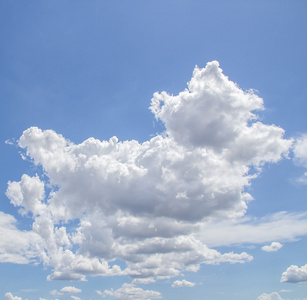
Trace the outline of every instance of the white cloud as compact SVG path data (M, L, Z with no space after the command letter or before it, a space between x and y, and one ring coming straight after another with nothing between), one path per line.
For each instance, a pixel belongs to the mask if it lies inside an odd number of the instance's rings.
M136 287L132 284L130 284L125 283L122 287L117 290L105 290L104 292L98 291L96 292L100 295L105 296L112 296L116 298L117 299L121 300L138 299L143 300L158 299L162 298L160 293L156 291L148 290L144 290L140 288Z
M7 262L21 264L26 264L36 259L39 254L36 248L40 243L40 237L36 233L32 232L18 230L17 226L17 220L11 215L0 212L0 237L1 235L0 244L0 262Z
M276 292L274 292L270 294L265 294L265 293L261 295L258 298L257 296L257 300L283 300L280 295Z
M82 292L82 290L72 286L65 286L67 287L63 287L60 291L62 293L78 293Z
M81 298L71 295L71 298L75 300L81 300Z
M194 282L190 282L186 280L180 280L182 281L177 280L173 282L172 287L194 287L196 284Z
M26 212L30 211L35 214L42 214L45 207L45 205L41 202L44 198L44 184L37 175L35 177L31 177L25 174L22 177L20 182L8 182L8 187L6 192L6 196L10 199L12 204L18 207L22 207L20 210L21 214L25 214Z
M139 284L149 284L155 282L155 279L153 278L134 278L132 282L132 284L136 285Z
M284 246L281 243L277 242L272 242L271 245L266 245L261 248L263 251L268 252L273 252L277 251Z
M295 213L279 212L260 218L256 218L246 217L233 220L214 220L203 225L199 238L207 245L211 247L236 245L241 244L261 244L277 240L284 241L294 241L299 237L307 234L307 213Z
M296 164L305 168L307 168L307 135L303 135L295 141L295 144L293 148L294 156L294 161ZM302 183L307 183L307 171L306 171L303 176L300 177L298 181Z
M247 224L239 224L252 197L246 189L260 172L264 164L278 161L287 154L293 142L283 138L284 130L274 125L266 125L257 120L255 110L263 109L263 100L251 92L244 92L224 75L216 62L211 62L203 69L195 68L192 78L187 89L175 96L169 95L165 92L154 94L150 110L165 124L165 132L143 143L132 140L121 142L114 136L106 142L91 138L77 145L52 130L43 130L33 127L24 131L18 143L33 163L42 167L47 180L34 176L22 175L20 182L9 182L6 194L13 205L19 207L22 215L27 214L33 218L32 231L22 233L32 235L38 240L35 244L26 244L29 257L38 257L44 264L53 268L55 272L48 276L48 280L86 280L87 275L100 276L128 275L137 283L146 283L159 279L177 276L186 270L197 272L201 264L240 263L251 261L253 257L246 253L222 253L207 247L218 243L213 236L216 227L210 227L212 223L221 224L235 222L234 230L246 229ZM247 234L240 240L239 235L226 234L233 237L224 236L227 244L246 242ZM288 237L307 233L303 229L299 232L291 228ZM116 260L124 261L126 266L123 270L116 264ZM268 237L261 242L281 240L275 236L273 240Z
M53 290L49 293L52 295L57 295L58 293L58 291L57 290Z
M280 281L283 282L289 282L294 283L303 282L307 282L307 264L299 268L297 265L292 265L283 273Z
M14 296L9 292L5 294L5 300L22 300L22 298L15 296Z
M165 92L155 94L150 108L157 118L161 120L165 125L168 135L174 138L178 143L191 147L203 147L217 151L227 150L226 158L244 163L259 164L265 161L276 161L280 159L282 154L289 148L290 141L282 140L283 131L281 128L256 122L257 118L253 111L263 109L263 100L252 92L245 92L223 74L218 62L214 61L207 64L206 68L202 69L195 67L193 76L186 89L177 96L169 95ZM250 127L248 122L253 122Z

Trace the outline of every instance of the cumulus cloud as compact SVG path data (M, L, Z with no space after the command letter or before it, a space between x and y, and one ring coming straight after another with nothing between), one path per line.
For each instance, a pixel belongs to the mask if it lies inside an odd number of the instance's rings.
M61 293L78 293L82 292L82 290L72 286L65 286L67 287L63 287L61 290Z
M281 298L281 296L276 292L274 292L270 294L266 294L264 293L258 297L257 296L257 300L283 300L283 298Z
M274 125L266 125L259 121L256 112L263 109L263 100L251 91L245 92L224 75L217 62L212 62L202 69L196 67L187 89L175 96L163 92L154 94L150 108L154 114L165 126L166 131L142 143L134 140L120 142L115 136L104 142L91 137L80 144L75 144L54 131L32 127L24 131L18 142L19 147L25 150L24 155L43 170L44 177L23 174L20 181L9 182L6 194L14 206L18 207L21 216L27 215L33 218L32 231L24 232L39 240L34 244L25 244L29 258L35 256L46 265L53 268L53 273L48 276L48 280L85 280L88 275L101 276L129 275L135 283L148 283L158 279L175 277L186 271L198 271L201 264L240 263L251 261L253 257L246 253L222 253L208 247L213 223L236 222L245 215L248 203L254 198L247 192L253 178L259 175L264 164L276 162L286 156L292 144L292 140L283 139L284 130ZM125 289L141 291L132 284L112 293L117 296ZM121 269L117 261L125 261L125 268ZM241 225L235 223L234 229Z
M300 282L307 282L307 264L299 268L297 265L292 265L284 272L283 273L280 281L283 282L297 283Z
M156 291L148 290L143 290L142 288L136 287L132 284L130 284L125 283L122 287L117 290L105 290L104 292L98 291L96 292L100 295L105 296L112 296L116 298L116 299L123 300L136 299L145 300L158 299L162 298L160 293Z
M21 207L19 211L22 215L29 211L35 214L43 214L42 210L44 209L45 205L41 202L44 198L44 184L37 175L35 177L31 177L25 174L22 177L20 182L8 182L8 187L6 192L6 196L11 200L11 202L14 206Z
M22 298L15 296L11 295L13 294L9 292L5 294L5 300L22 300Z
M277 242L272 242L271 245L266 245L261 248L263 251L268 252L273 252L277 251L284 246L281 243Z
M194 287L196 284L194 282L190 282L186 280L177 280L173 282L172 287Z
M81 298L71 295L71 298L75 300L81 300Z

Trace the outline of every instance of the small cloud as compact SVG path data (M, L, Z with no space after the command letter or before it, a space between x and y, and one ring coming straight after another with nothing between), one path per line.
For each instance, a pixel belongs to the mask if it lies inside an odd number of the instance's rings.
M82 292L82 290L72 286L67 286L63 288L62 288L60 292L63 293L78 293Z
M182 280L180 281L179 280L175 281L172 285L172 287L194 287L196 284L194 282L190 282L186 280Z
M147 284L155 282L155 279L150 277L151 278L135 278L132 283L135 284Z
M9 139L10 140L6 140L5 143L5 144L9 145L13 145L17 143L13 140Z
M274 292L270 294L266 294L264 293L258 297L257 296L257 300L283 300L283 298L281 298L281 296L276 292Z
M293 159L295 164L302 167L307 168L307 150L307 134L303 135L295 141L294 148L293 146L294 159ZM297 181L303 184L307 184L307 172L305 172Z
M279 291L282 293L288 293L293 291L291 290L289 290L283 289Z
M281 243L277 242L272 242L271 245L266 245L261 248L263 251L268 252L273 252L277 251L284 246Z
M53 290L49 293L52 295L58 295L58 291L57 290Z
M14 296L9 292L5 294L5 300L22 300L22 298L20 297Z
M300 282L307 282L307 263L305 266L299 267L295 265L292 265L283 273L280 281L283 282L297 283Z
M124 283L122 287L117 290L114 291L113 289L109 290L105 290L102 294L102 292L97 290L96 292L103 297L108 296L112 296L119 300L141 299L145 300L158 299L162 298L161 294L159 292L151 290L144 290L141 288L136 287L132 284L130 284Z

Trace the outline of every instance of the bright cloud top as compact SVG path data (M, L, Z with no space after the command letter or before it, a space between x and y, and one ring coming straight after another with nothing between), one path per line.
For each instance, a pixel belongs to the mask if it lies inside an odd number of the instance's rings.
M33 217L32 231L20 233L14 226L14 221L9 215L4 216L14 234L21 234L21 244L8 256L8 250L0 254L0 260L24 263L37 259L55 270L47 279L86 280L87 275L99 275L103 276L128 275L138 282L151 282L157 279L175 277L186 271L198 271L200 264L243 263L253 259L248 253L224 253L208 248L199 234L200 227L204 235L208 221L242 217L252 196L245 189L260 172L262 164L276 162L287 154L293 142L283 138L284 130L274 125L266 125L258 121L255 111L263 109L263 100L251 91L245 92L223 74L216 60L202 69L196 67L187 89L175 96L163 92L154 94L150 108L156 117L165 124L165 132L141 144L135 140L120 142L113 136L108 142L91 138L77 145L52 130L44 130L34 127L25 130L19 140L19 146L26 151L27 157L44 170L44 177L22 175L20 182L9 182L6 195L19 210L21 216L27 214ZM128 285L119 290L108 292L120 299L122 292L127 289L141 293L134 285ZM124 270L117 265L117 260L125 262ZM30 244L30 237L35 244Z

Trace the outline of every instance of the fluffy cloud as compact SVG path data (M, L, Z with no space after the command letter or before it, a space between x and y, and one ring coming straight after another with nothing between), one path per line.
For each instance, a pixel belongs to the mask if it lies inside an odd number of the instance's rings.
M36 215L38 214L42 214L45 206L42 202L44 198L44 184L37 175L35 177L31 177L25 174L22 177L20 182L8 182L8 188L6 192L7 197L11 200L11 202L14 206L21 207L20 212L22 214L29 212L29 211Z
M15 296L15 297L9 292L5 294L5 300L22 300L22 298Z
M268 252L273 252L277 251L284 246L281 243L277 242L272 242L271 245L266 245L261 248L263 251Z
M257 296L257 300L283 300L280 295L276 292L274 292L270 294L265 294L265 293L261 295L258 298Z
M198 271L200 264L241 263L251 261L252 257L246 253L222 253L207 247L212 223L234 222L245 215L248 203L253 197L245 190L260 172L263 164L275 162L286 156L293 142L283 138L284 130L274 125L265 125L258 120L255 111L263 109L263 100L251 91L245 92L223 74L217 62L211 62L203 69L196 68L187 89L175 96L163 92L154 94L150 108L156 118L162 121L165 126L164 132L143 143L134 140L120 142L115 136L106 141L90 138L80 144L75 144L52 130L43 130L33 127L24 131L18 142L31 162L43 169L44 177L23 175L20 181L8 183L7 196L22 216L26 214L33 218L32 231L24 232L38 239L35 245L27 244L29 257L35 256L46 265L53 267L53 273L48 276L48 280L86 280L87 275L98 276L130 275L134 283L144 283L180 275L183 271ZM126 290L144 293L134 285L125 285L119 291L108 291L116 297ZM117 261L124 261L126 266L123 270L117 265Z
M132 284L130 284L125 283L122 287L117 290L105 290L104 292L98 291L96 292L100 295L105 296L112 296L120 300L138 299L145 300L158 299L162 298L160 293L156 291L148 290L144 290L141 288L136 287Z
M180 280L182 281L176 280L178 281L174 281L172 285L172 287L194 287L195 285L195 283L194 282L190 282L186 280Z
M82 292L82 290L72 286L65 286L67 287L63 287L61 290L61 293L78 293Z
M292 282L290 283L306 282L307 280L307 263L305 266L299 267L295 265L292 265L283 273L280 281L283 282Z

